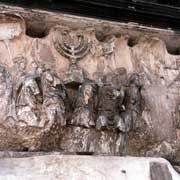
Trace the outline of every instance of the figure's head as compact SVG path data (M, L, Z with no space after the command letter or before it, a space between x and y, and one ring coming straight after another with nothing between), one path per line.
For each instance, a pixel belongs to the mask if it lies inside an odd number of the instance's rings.
M31 66L32 69L37 69L38 67L38 65L36 61L32 61Z
M129 80L129 84L133 84L137 86L137 87L140 86L141 86L140 79L139 80L139 75L137 73L133 73L130 78Z
M0 67L0 81L1 83L5 81L5 68L1 66Z
M54 78L50 70L48 70L44 72L44 76L45 80L51 83L53 83L54 79Z
M91 83L85 83L81 86L80 91L81 89L81 93L86 104L88 104L89 100L93 97L93 84Z
M35 79L31 78L29 78L25 80L25 87L30 90L30 92L34 95L38 95L40 92L38 85Z
M6 91L6 84L7 86L6 81L6 72L4 67L0 66L0 96L2 96Z
M38 71L39 75L40 74L45 70L44 64L40 63L42 62L36 61L32 61L31 65L31 69L34 70Z
M21 70L25 70L26 69L26 65L27 61L25 57L17 57L13 59L14 63L17 64L18 69Z

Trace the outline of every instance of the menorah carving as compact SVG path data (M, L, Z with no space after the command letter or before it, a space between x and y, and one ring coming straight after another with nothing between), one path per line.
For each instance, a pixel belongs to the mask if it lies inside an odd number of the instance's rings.
M88 39L88 38L85 37L82 32L73 32L65 31L63 32L62 32L58 39L54 42L54 45L57 51L62 55L69 59L71 64L76 64L78 60L79 60L86 56L88 53L90 49L90 43Z
M74 81L82 83L84 80L84 74L83 70L78 67L77 62L81 59L83 58L89 53L91 46L90 42L88 38L84 36L85 35L81 32L65 30L64 31L60 31L60 33L58 33L58 38L55 39L54 44L55 48L60 54L68 59L70 63L69 69L66 74L67 78L65 81L66 83Z

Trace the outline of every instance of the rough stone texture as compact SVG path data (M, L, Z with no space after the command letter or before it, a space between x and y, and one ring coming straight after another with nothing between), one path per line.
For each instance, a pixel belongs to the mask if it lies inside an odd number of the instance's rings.
M173 166L175 170L179 173L180 173L180 166Z
M57 26L53 28L48 36L43 39L31 38L22 33L17 37L10 40L8 39L0 41L0 48L2 51L0 70L1 120L1 129L0 133L2 133L0 150L29 150L33 151L42 150L61 150L67 152L89 153L96 154L117 155L124 154L127 138L127 133L136 126L136 121L141 112L141 85L138 73L132 73L127 75L127 67L113 65L115 72L112 71L108 64L104 62L107 59L115 61L114 56L116 46L115 43L119 41L115 36L111 36L102 42L97 39L93 30L72 30L68 27ZM24 21L19 21L19 16L15 24L19 23L19 27L25 27ZM3 15L4 19L10 20L10 16ZM98 61L98 58L102 58L102 62L99 63L91 61ZM85 69L87 65L90 69Z
M114 180L125 179L132 180L136 179L141 180L155 180L154 177L158 177L158 180L165 180L168 178L162 174L163 170L166 169L166 173L172 178L167 180L179 180L180 176L175 172L171 166L167 161L163 159L143 158L135 158L129 157L125 158L115 157L106 157L88 156L52 155L47 155L45 156L36 156L25 158L10 158L0 159L0 180L33 180L38 179L51 180L49 179L57 180L61 179L66 180L80 180L78 179L87 180ZM149 165L152 164L156 164L159 168L158 172ZM150 170L154 175L154 176L150 178Z
M154 180L158 179L159 180L163 179L164 180L172 180L172 176L170 172L169 173L167 165L158 163L157 162L155 163L150 163L150 169L151 179Z
M127 45L129 40L127 36L121 34L121 28L116 26L116 33L111 34L111 29L106 31L97 32L95 25L90 28L87 23L80 27L71 27L71 18L69 18L68 23L52 27L47 36L43 38L32 38L23 33L17 37L0 41L0 65L3 66L2 71L2 91L11 82L20 82L21 77L23 82L27 82L21 85L22 95L17 99L18 105L16 108L17 112L12 112L15 108L6 109L5 104L9 103L11 96L11 85L8 92L0 97L5 102L0 103L1 108L0 145L0 149L33 150L46 150L61 149L63 144L69 142L65 148L81 151L92 146L87 144L83 145L80 139L93 138L89 142L96 144L97 149L96 153L101 152L105 150L107 154L114 154L112 149L110 153L111 144L117 144L117 131L110 136L108 131L103 129L103 133L97 129L93 129L93 136L89 134L89 130L85 127L71 127L72 125L67 122L68 130L64 130L64 112L63 108L65 103L62 97L63 89L60 96L57 93L52 102L49 93L56 90L56 85L62 84L70 81L76 84L69 84L68 91L74 98L77 95L77 81L80 85L84 79L94 80L100 87L104 80L117 88L127 86L127 82L132 73L137 73L140 77L142 101L141 102L141 113L138 113L138 117L133 129L128 134L127 154L139 156L159 156L167 158L172 161L180 161L180 116L179 107L180 99L179 88L180 84L179 77L179 66L180 56L169 54L163 41L157 37L151 36L145 36L142 32L137 42L131 46ZM16 122L16 117L3 118L9 113L15 114L22 119L27 117L21 109L24 105L23 98L29 103L26 97L26 91L29 84L34 83L32 80L38 81L36 77L24 79L24 73L29 75L41 73L41 66L45 66L53 71L53 82L48 90L44 87L43 92L46 92L46 101L41 108L42 100L38 97L42 92L34 92L35 97L31 103L30 110L24 111L32 114L30 121L30 126L26 126L21 122ZM83 40L83 49L78 47L78 52L68 45L68 53L64 47L62 35L65 31L68 34L78 34ZM42 116L43 125L38 121L37 127L32 127L33 123L37 121L37 115L40 109L43 111L53 112L46 115L50 119L55 117L54 113L58 108L58 123L52 124ZM102 139L103 144L107 144L103 148L97 145L98 139ZM71 35L66 38L65 44L71 44ZM76 35L73 43L78 44L79 40ZM49 78L49 74L43 74L44 80ZM13 85L13 96L17 84ZM72 143L73 138L72 133L77 136ZM47 129L42 128L42 126L47 124ZM20 63L23 58L25 66ZM54 109L53 103L55 103L57 109ZM73 99L69 104L74 105ZM93 104L85 103L88 107ZM120 75L120 79L116 78L112 78ZM12 79L8 75L12 73ZM78 147L74 142L77 140ZM22 28L24 25L24 21L22 21Z
M0 24L0 40L7 40L12 39L19 36L20 35L22 34L20 33L25 33L25 25L24 27L22 23L19 23L24 20L22 19L20 15L18 18L18 16L8 15L10 14L3 14L5 15L1 15ZM18 20L19 17L19 21Z

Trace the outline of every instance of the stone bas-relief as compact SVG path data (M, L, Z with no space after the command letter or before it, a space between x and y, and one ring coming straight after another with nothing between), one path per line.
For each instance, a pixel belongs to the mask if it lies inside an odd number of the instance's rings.
M77 64L79 60L83 58L90 52L91 44L89 37L85 37L85 33L84 35L83 31L72 31L69 29L64 29L63 27L59 28L58 27L53 29L55 29L55 36L53 42L55 49L63 56L69 59L70 66L66 73L67 77L66 81L78 81L82 83L84 80L84 74L82 69L80 68L79 68Z
M119 88L111 86L107 80L100 85L95 81L86 79L81 85L79 82L72 81L76 84L77 88L75 88L76 96L71 96L68 92L68 88L53 70L47 68L39 62L33 61L29 66L30 71L28 70L27 63L27 59L23 57L19 57L14 60L15 64L12 68L12 73L8 72L7 68L1 66L2 94L3 100L8 101L2 105L10 112L4 112L5 119L12 117L14 121L14 126L10 127L12 130L16 128L18 134L24 141L21 146L30 150L36 150L50 148L55 148L65 152L119 155L125 153L125 149L127 138L127 133L133 129L138 114L140 114L140 107L139 107L141 99L140 88L137 84L139 80L138 74L133 74L130 76L129 83L125 84L118 83ZM55 136L56 141L54 143L53 147L49 145L53 140L50 134ZM13 79L13 73L16 72L16 78L13 82L8 79ZM12 148L17 148L13 144L11 143ZM2 124L6 126L6 119ZM69 102L74 102L73 106ZM48 142L41 142L45 140ZM48 133L50 138L48 139Z
M179 108L180 101L179 88L179 55L172 55L167 52L165 45L161 40L155 37L144 36L140 37L136 45L129 47L127 36L121 35L120 28L115 35L109 31L103 36L98 35L96 27L79 29L70 27L67 23L67 28L60 26L51 29L48 35L42 39L38 38L30 38L23 33L14 39L6 41L0 40L0 64L2 68L0 75L1 103L0 150L58 150L66 152L77 153L116 155L159 156L167 158L173 162L180 162L180 134L179 121L180 117Z

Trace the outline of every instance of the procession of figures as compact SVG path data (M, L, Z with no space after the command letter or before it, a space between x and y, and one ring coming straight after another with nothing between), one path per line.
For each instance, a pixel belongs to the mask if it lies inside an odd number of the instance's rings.
M77 82L72 82L75 84L75 88L73 88L74 94L70 93L72 89L71 87L71 83L65 84L61 78L52 70L45 67L42 63L35 61L31 63L29 72L26 72L26 66L27 60L23 57L18 57L14 59L14 67L10 70L11 74L5 67L0 66L0 95L1 117L4 117L4 121L8 121L13 119L16 126L22 128L24 127L39 128L44 130L49 129L54 126L57 126L64 129L68 127L74 128L79 127L86 131L86 129L102 133L110 132L111 134L115 134L113 152L119 152L122 156L125 152L125 148L127 139L127 133L135 128L137 119L141 110L140 104L141 100L141 86L138 74L131 74L129 78L124 81L127 83L117 84L119 75L116 74L116 83L113 84L113 79L107 79L112 76L103 77L96 81L85 79L83 83ZM74 132L73 136L76 136L76 132ZM91 151L87 149L81 151ZM65 129L64 132L66 134Z

